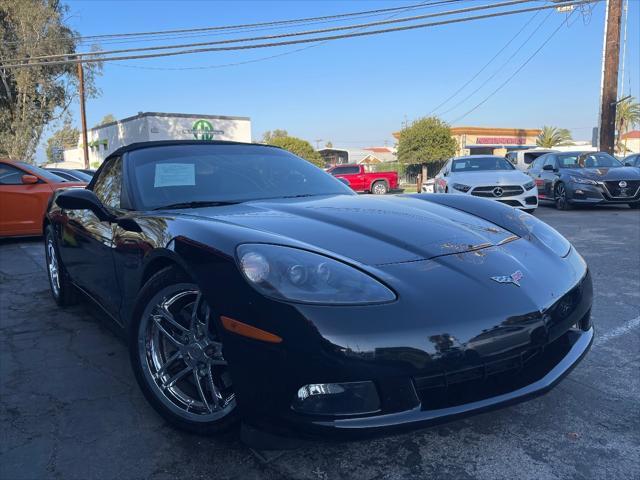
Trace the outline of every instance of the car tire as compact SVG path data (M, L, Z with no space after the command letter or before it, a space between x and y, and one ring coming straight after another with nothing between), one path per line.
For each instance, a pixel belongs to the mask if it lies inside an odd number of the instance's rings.
M384 195L388 193L389 189L388 184L384 181L377 181L372 184L371 189L371 193L377 195Z
M203 298L197 285L177 267L168 267L154 274L142 288L138 296L130 328L129 345L130 361L137 381L145 397L156 411L168 422L179 429L202 435L214 435L227 432L238 424L239 416L227 363L224 359L222 344L217 333L219 327L214 312ZM194 308L198 313L194 318Z
M637 203L630 203L628 204L631 209L640 209L640 202L635 202Z
M558 182L554 188L554 197L556 208L559 210L569 210L572 208L569 202L566 197L566 188L563 182Z
M72 305L78 302L78 291L72 283L60 260L57 245L55 239L55 232L53 226L47 225L45 229L45 256L50 289L53 298L57 305L63 307Z

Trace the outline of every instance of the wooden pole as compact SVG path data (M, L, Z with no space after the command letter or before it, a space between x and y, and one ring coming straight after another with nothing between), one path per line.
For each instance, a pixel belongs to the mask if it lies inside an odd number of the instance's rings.
M601 100L601 109L599 139L599 149L613 155L615 150L616 107L617 97L618 77L622 4L622 0L608 0L607 11L607 18L605 28L604 65Z
M78 69L79 87L80 111L82 128L82 136L84 159L84 165L85 169L90 168L89 161L88 145L87 132L86 120L85 105L84 82L84 77L82 64L78 62L77 67Z

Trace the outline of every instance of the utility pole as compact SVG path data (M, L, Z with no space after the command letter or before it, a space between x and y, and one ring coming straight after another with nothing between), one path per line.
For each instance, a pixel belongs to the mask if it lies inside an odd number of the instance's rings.
M605 27L605 35L603 51L603 68L601 101L599 125L599 150L614 154L615 145L616 110L620 45L620 39L622 4L622 0L608 0Z
M77 66L78 70L79 88L80 109L82 129L82 137L84 157L84 165L85 169L90 168L89 161L88 145L87 132L86 121L85 104L84 83L84 79L83 68L82 63L78 63Z

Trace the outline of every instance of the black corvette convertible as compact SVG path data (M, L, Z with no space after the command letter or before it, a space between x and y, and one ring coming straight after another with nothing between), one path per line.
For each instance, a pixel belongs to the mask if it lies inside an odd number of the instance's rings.
M501 204L474 197L447 195L358 196L339 181L304 160L276 147L222 142L178 141L134 144L110 154L86 189L66 189L54 195L44 221L46 256L53 297L60 306L72 303L80 290L97 302L127 334L133 371L148 401L168 422L198 433L221 433L241 420L248 431L280 436L327 434L347 435L426 425L520 401L548 391L585 355L594 336L591 324L592 284L586 263L565 238L535 217Z

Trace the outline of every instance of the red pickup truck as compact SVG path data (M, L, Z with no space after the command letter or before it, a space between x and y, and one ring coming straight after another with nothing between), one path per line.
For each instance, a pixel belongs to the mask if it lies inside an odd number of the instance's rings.
M398 176L397 172L387 171L389 172L369 172L367 165L356 165L342 164L330 168L327 172L346 181L353 190L359 192L370 192L374 194L385 194L391 191L398 190Z

